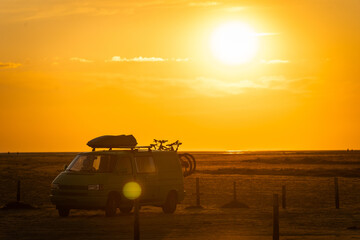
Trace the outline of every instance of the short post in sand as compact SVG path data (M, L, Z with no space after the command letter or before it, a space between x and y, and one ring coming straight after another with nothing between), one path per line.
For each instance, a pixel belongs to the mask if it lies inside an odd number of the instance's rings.
M238 201L237 198L237 188L236 181L234 181L233 184L233 200L230 202L223 205L222 208L249 208L246 204Z
M234 202L237 201L236 190L236 181L234 181L233 184L233 194Z
M199 179L197 176L196 181L196 205L197 207L201 207L200 202L200 188L199 183Z
M140 239L140 235L139 216L139 198L141 194L142 191L140 185L136 182L129 182L125 184L123 188L123 192L124 196L130 200L134 200L134 240L138 240Z
M199 179L198 177L194 180L196 180L196 192L191 194L196 196L196 205L187 207L186 209L203 209L203 208L200 203L200 194L201 196L200 190L200 186Z
M279 203L278 194L274 194L273 197L273 240L279 240Z
M336 209L339 209L340 206L338 205L340 204L339 199L339 193L338 178L336 177L334 178L335 192L335 205Z
M20 186L21 188L21 183L19 179L17 182L17 202L20 202L20 193L21 189Z

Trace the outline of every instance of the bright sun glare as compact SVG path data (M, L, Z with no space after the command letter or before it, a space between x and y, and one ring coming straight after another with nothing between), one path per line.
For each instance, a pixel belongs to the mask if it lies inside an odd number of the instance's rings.
M213 53L218 59L227 64L235 65L245 63L251 60L255 56L258 47L258 43L256 34L251 27L243 23L237 22L229 22L218 27L213 33L211 39L211 48Z

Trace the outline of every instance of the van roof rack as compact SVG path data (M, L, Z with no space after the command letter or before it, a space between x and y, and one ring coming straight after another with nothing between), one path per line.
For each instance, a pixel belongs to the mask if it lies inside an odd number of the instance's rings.
M123 149L131 149L129 150L134 151L140 149L148 149L148 151L151 151L152 146L151 145L149 146L127 146L111 147L99 147L102 148L108 148L110 152L112 150L114 149L112 148ZM94 147L93 146L92 151L94 151L97 149Z

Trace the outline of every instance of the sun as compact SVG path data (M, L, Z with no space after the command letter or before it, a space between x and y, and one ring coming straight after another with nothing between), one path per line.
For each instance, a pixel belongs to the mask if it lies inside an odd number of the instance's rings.
M229 22L219 26L213 33L211 37L211 49L216 58L223 62L227 64L234 65L241 64L245 63L249 61L255 56L257 52L258 46L257 36L254 30L249 26L243 23L239 22Z

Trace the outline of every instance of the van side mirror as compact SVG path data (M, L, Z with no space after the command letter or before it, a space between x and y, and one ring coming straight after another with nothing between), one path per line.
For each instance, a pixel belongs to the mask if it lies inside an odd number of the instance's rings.
M66 163L64 166L64 170L65 172L68 166Z

